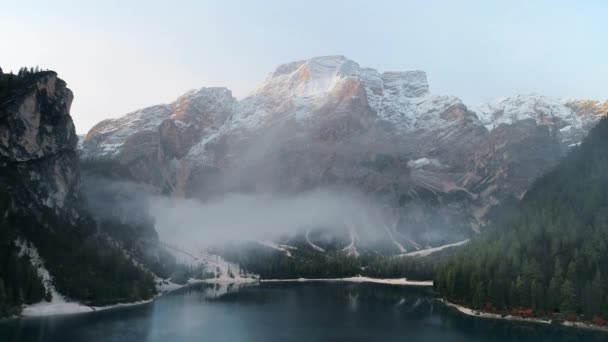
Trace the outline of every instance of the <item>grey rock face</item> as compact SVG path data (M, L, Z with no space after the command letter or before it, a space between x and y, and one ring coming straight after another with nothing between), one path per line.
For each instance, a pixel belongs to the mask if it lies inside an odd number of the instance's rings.
M2 174L0 181L8 192L12 194L15 206L27 208L34 204L51 208L55 213L69 217L76 217L77 213L73 206L78 195L79 177L78 173L77 138L69 112L73 97L72 93L55 73L50 71L37 74L35 79L17 93L5 100L0 109L0 167Z
M193 146L218 130L232 112L235 101L230 91L225 88L204 88L184 95L171 104L154 106L130 113L120 118L105 120L93 127L86 136L82 144L81 151L84 160L94 163L117 162L116 166L128 172L132 178L157 186L167 193L179 193L184 190L175 186L180 183L180 172L185 172L176 166L175 161L183 158Z

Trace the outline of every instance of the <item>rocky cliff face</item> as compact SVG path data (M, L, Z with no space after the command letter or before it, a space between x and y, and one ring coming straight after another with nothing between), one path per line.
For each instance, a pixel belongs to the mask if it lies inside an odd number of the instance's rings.
M79 175L78 170L78 158L76 150L77 138L69 111L73 96L63 80L59 80L55 72L40 72L30 84L5 98L0 106L0 167L2 171L0 182L12 197L14 209L25 210L37 205L49 208L57 214L73 219L77 218L77 212L74 205L78 196Z
M91 129L82 143L82 150L86 160L93 162L115 161L119 167L127 169L133 178L155 185L169 193L181 193L184 189L178 185L183 183L181 172L187 172L175 163L184 157L193 146L214 133L225 123L226 119L232 112L235 101L230 91L224 88L204 88L184 95L171 104L154 106L130 113L120 118L104 120Z
M596 100L582 99L562 99L561 103L572 110L580 119L583 129L588 132L592 127L596 125L601 117L608 115L608 100L601 102Z
M489 212L502 203L520 198L534 179L552 167L568 148L578 142L588 129L578 114L560 103L541 96L523 95L492 102L470 111L457 97L432 94L424 72L414 71L381 73L340 56L327 56L280 65L246 98L236 101L226 89L206 88L185 95L172 104L150 107L114 120L103 121L89 132L83 144L83 160L103 159L115 166L123 167L134 178L159 187L170 193L192 197L210 198L231 192L255 192L269 189L284 193L296 193L324 186L354 187L367 193L386 205L388 238L409 250L464 238L482 226Z
M0 252L8 258L0 270L0 276L14 298L2 303L18 314L23 304L42 299L31 293L31 287L43 280L45 301L61 303L73 308L78 304L65 304L69 299L91 304L102 305L118 301L140 300L155 295L153 276L129 259L144 260L141 253L126 238L121 240L113 231L130 229L133 225L119 225L115 222L99 222L93 219L82 192L79 156L77 150L78 139L70 113L73 94L53 71L35 72L31 70L13 74L0 75ZM26 281L20 280L31 259L32 276ZM152 228L147 247L152 246L159 241Z

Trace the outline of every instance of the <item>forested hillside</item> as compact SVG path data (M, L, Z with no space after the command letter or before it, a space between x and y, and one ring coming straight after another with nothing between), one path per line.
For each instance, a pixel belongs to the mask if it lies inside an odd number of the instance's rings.
M463 304L474 308L501 312L514 311L526 315L547 316L591 320L601 325L608 316L608 264L605 259L608 254L608 118L603 118L578 148L576 148L551 172L540 178L526 194L519 206L509 218L499 223L489 232L475 240L468 246L438 266L435 282L436 289L450 301Z
M134 301L151 298L156 292L153 275L134 261L127 244L111 237L107 232L117 229L111 223L97 222L88 212L82 197L79 161L76 149L77 137L69 111L73 97L65 82L57 77L56 72L22 68L18 74L3 74L0 68L0 317L19 313L24 305L44 300L54 301L52 287L68 299L89 305L103 305L118 302ZM31 264L32 254L41 259L36 265ZM41 275L50 272L50 279L43 280Z
M263 279L327 278L335 278L350 277L359 275L380 278L406 278L410 280L430 280L433 276L433 268L436 258L424 258L414 257L388 256L377 253L363 253L356 256L348 254L339 249L333 249L322 252L301 245L291 250L289 256L275 250L259 248L252 246L241 245L214 251L227 260L239 265L241 268L259 275Z

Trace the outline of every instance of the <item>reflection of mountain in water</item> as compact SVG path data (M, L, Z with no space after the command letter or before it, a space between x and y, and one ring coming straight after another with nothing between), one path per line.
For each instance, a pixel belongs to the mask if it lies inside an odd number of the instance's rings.
M486 319L464 315L440 303L428 288L339 282L277 283L229 284L198 284L170 293L147 305L96 312L85 315L56 316L34 319L0 322L0 335L8 341L36 342L41 340L54 342L155 341L185 342L202 341L249 341L253 342L282 341L304 342L317 341L425 341L435 342L454 341L462 342L485 341L507 342L516 341L606 341L606 334L578 329L569 329L558 326Z

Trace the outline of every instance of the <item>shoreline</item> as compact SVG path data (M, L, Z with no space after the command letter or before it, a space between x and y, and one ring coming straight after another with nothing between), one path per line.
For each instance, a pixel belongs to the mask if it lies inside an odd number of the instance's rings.
M44 302L44 301L24 306L20 314L16 316L3 318L5 319L34 318L49 316L81 314L140 305L151 303L163 295L191 285L203 283L218 284L247 283L255 283L260 281L256 278L233 278L219 277L221 278L201 279L190 279L184 284L178 284L165 280L161 280L163 283L157 286L158 293L151 298L139 301L118 303L105 306L91 306L80 303L76 301L67 301L62 298L58 301Z
M165 280L158 280L162 283L158 287L158 294L149 299L133 302L118 303L106 306L90 306L75 302L64 301L56 302L41 302L25 306L20 315L13 317L8 317L5 319L24 318L33 318L60 315L68 315L88 313L118 308L127 307L151 303L163 295L191 285L203 283L214 284L245 284L281 282L330 282L375 283L391 285L416 286L433 286L433 281L411 281L404 278L375 278L356 276L357 277L337 278L307 278L285 279L233 278L225 277L205 279L190 279L184 284L178 284Z
M82 304L78 302L57 302L53 303L41 302L25 306L20 315L12 318L32 318L59 315L68 315L101 311L118 308L140 305L149 303L155 300L159 296L157 295L153 297L145 300L130 302L118 303L105 306L90 306Z
M1 318L0 321L24 318L24 319L63 315L73 315L141 305L151 303L162 296L188 286L202 283L213 284L244 284L294 282L339 282L362 283L373 283L389 285L412 286L433 287L433 281L416 281L403 278L375 278L360 276L340 278L301 278L279 279L237 278L230 278L226 277L206 279L190 279L184 284L178 284L167 281L159 287L159 293L149 299L133 302L128 302L99 307L86 305L76 302L47 303L43 302L25 306L19 316ZM469 308L449 301L443 298L435 298L439 302L448 307L456 310L460 313L468 316L486 319L496 319L508 321L550 325L554 324L553 319L529 318L507 314L501 314L486 312ZM600 326L580 321L560 321L559 326L564 327L585 329L608 333L608 326Z
M528 318L510 315L511 314L506 315L484 312L480 310L476 310L450 302L443 298L437 298L437 300L446 306L452 308L465 315L475 317L487 319L497 319L509 321L551 325L554 324L553 319L533 318L535 317ZM564 327L585 329L598 331L608 333L608 327L601 326L579 321L574 322L570 321L560 321L559 326Z
M338 282L367 283L375 283L391 285L418 286L433 287L433 281L420 281L408 280L405 278L375 278L360 276L354 276L356 277L334 278L302 278L280 279L261 279L260 282L269 282L267 283L276 282Z

